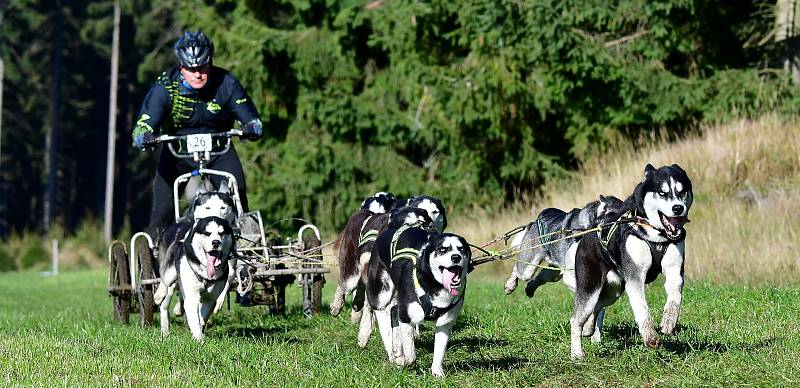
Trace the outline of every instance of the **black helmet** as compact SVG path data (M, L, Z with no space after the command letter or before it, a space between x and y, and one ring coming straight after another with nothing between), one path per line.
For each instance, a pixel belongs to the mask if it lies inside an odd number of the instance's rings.
M195 33L187 31L179 38L174 47L175 53L181 65L190 68L197 67L206 64L211 63L214 52L214 47L212 42L203 32L199 30Z

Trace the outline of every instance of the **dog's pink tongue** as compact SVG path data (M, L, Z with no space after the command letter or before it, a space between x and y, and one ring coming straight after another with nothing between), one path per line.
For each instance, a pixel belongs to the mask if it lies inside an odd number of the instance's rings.
M685 216L679 216L677 217L668 217L669 222L673 225L677 227L680 227L691 221Z
M449 269L445 268L442 273L442 279L443 285L451 294L451 296L457 296L459 293L457 289L453 287L454 280L458 274L457 272L451 271Z
M207 271L209 278L214 278L216 273L216 265L218 264L218 260L215 256L207 254Z

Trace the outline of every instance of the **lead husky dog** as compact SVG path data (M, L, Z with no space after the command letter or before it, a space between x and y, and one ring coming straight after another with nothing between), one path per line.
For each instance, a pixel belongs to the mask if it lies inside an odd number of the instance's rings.
M233 252L233 234L229 223L220 217L210 216L198 219L191 223L186 222L171 225L168 229L173 228L177 230L173 233L165 233L166 239L162 242L166 248L165 254L159 255L161 274L160 282L154 296L155 302L160 306L160 322L162 334L165 338L169 333L168 310L176 283L180 290L187 321L194 340L202 341L204 329L210 315L221 308L229 287L229 271L228 262ZM172 235L176 239L168 239Z
M358 343L361 348L365 347L371 334L373 312L378 324L381 336L389 361L401 367L414 363L416 359L414 339L416 333L415 326L424 320L433 321L435 325L434 353L431 369L433 375L440 378L444 375L442 364L451 330L463 307L468 268L471 256L469 245L462 237L449 233L430 232L422 228L405 225L398 228L390 228L377 238L366 271L366 298L368 303L364 308L359 331Z
M392 218L405 219L409 224L417 222L422 215L417 212L415 216L410 209L422 209L437 231L441 232L447 227L447 219L445 209L441 201L437 198L425 195L421 195L412 197L405 201L405 206L397 207L402 200L396 200L392 206L396 207L388 213L379 214L363 208L355 212L350 218L336 243L337 249L337 259L340 270L340 275L338 284L330 305L331 314L335 316L339 314L344 304L346 295L355 292L351 314L351 322L356 323L360 320L363 301L363 282L360 281L363 270L369 260L372 250L372 245L379 234L386 230ZM380 192L368 198L365 203L373 198L384 198L386 193Z
M185 214L177 223L192 223L196 220L212 216L220 217L226 220L232 228L238 226L238 214L236 206L229 189L227 180L223 180L220 184L220 188L217 190L208 191L205 185L199 185L195 190L195 194ZM234 269L237 269L237 261L235 255L229 261L229 282L233 282L235 275ZM175 233L179 230L176 228L167 228L160 234L159 239L167 239L174 240L177 236L165 236L166 233ZM182 315L183 310L180 298L173 308L174 315L178 316ZM168 244L158 244L164 249L160 249L160 253L164 254Z
M578 244L575 257L575 288L574 311L571 320L571 358L578 359L585 357L580 336L591 336L594 342L599 341L605 309L616 301L624 291L627 295L640 333L645 344L650 347L658 347L659 339L654 329L645 295L645 285L653 281L661 271L665 276L665 289L667 296L660 327L663 334L673 334L679 315L682 299L685 241L686 232L684 226L688 221L688 213L693 201L692 184L685 171L676 164L656 169L649 163L645 169L645 179L637 185L633 193L616 213L606 214L601 221L609 227L583 237ZM625 223L615 224L619 219L635 218L636 223ZM591 315L595 317L594 325L587 321ZM590 330L584 330L587 323Z
M548 282L555 282L563 278L564 283L573 290L575 284L574 271L570 270L564 271L544 268L530 281L542 261L549 266L560 268L574 268L574 260L575 250L580 237L568 238L569 234L594 227L598 219L608 212L622 206L622 201L614 196L606 196L600 195L599 200L593 201L580 208L575 208L568 213L556 208L548 208L540 212L536 220L525 227L512 242L512 248L520 250L518 261L514 266L510 276L505 284L505 294L510 294L517 288L518 280L529 281L525 289L526 295L531 298L538 287Z

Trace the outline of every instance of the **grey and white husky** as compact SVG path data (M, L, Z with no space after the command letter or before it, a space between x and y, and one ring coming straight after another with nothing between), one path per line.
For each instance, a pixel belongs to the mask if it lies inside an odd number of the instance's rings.
M665 276L664 288L667 295L660 327L662 334L673 334L681 310L686 232L684 226L688 221L688 213L693 201L692 183L684 170L676 164L655 168L648 163L644 172L645 176L620 208L603 216L601 222L612 227L603 228L601 232L588 234L579 241L575 254L575 294L573 315L570 321L571 341L571 358L578 359L584 357L581 336L590 336L593 342L599 342L606 307L616 302L623 292L627 294L636 323L645 345L656 348L659 344L659 337L655 331L645 296L645 285L656 279L660 272ZM613 224L620 219L633 219L637 222Z
M526 295L531 298L538 287L548 282L555 282L562 279L567 286L574 289L574 273L571 269L574 265L575 250L580 237L561 239L568 236L572 231L580 231L594 227L599 219L608 212L621 207L623 201L613 196L605 196L601 195L598 200L590 202L581 208L576 208L568 212L555 208L548 208L539 213L535 221L527 225L523 231L517 234L512 243L513 249L520 250L518 261L513 268L510 276L505 284L505 294L511 294L516 288L519 280L529 281L525 289ZM566 271L544 268L533 278L534 274L542 263L550 267L565 268L570 269Z
M172 224L167 230L175 229L174 233L165 233L166 238L161 242L165 248L164 254L159 255L159 267L161 271L160 283L153 298L160 309L160 321L162 336L166 337L169 333L168 309L176 286L179 288L187 323L195 340L202 341L204 330L210 316L221 308L229 287L229 261L234 250L233 232L227 220L215 216L207 216L191 222Z

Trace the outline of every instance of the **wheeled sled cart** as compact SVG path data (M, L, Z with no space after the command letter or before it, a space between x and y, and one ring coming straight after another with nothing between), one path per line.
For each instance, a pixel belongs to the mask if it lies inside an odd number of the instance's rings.
M174 205L176 222L181 219L179 188L193 178L211 190L217 189L211 183L211 177L221 177L236 207L237 221L234 225L237 261L235 281L229 289L243 295L243 305L267 305L272 313L281 314L285 312L285 288L296 281L302 289L302 308L306 317L321 313L321 295L326 273L331 271L324 266L321 253L321 240L318 228L309 222L299 228L297 234L278 243L268 244L260 211L243 212L235 177L227 172L204 168L205 164L214 156L228 151L231 136L241 135L241 131L233 130L223 133L175 136L164 135L157 137L156 144L165 142L175 157L190 158L199 165L196 170L178 177L173 184ZM109 272L108 279L108 291L112 299L114 320L127 324L131 313L138 312L140 324L145 327L153 324L154 304L153 295L159 283L156 238L147 232L138 232L132 236L128 246L123 241L115 240L108 247Z

